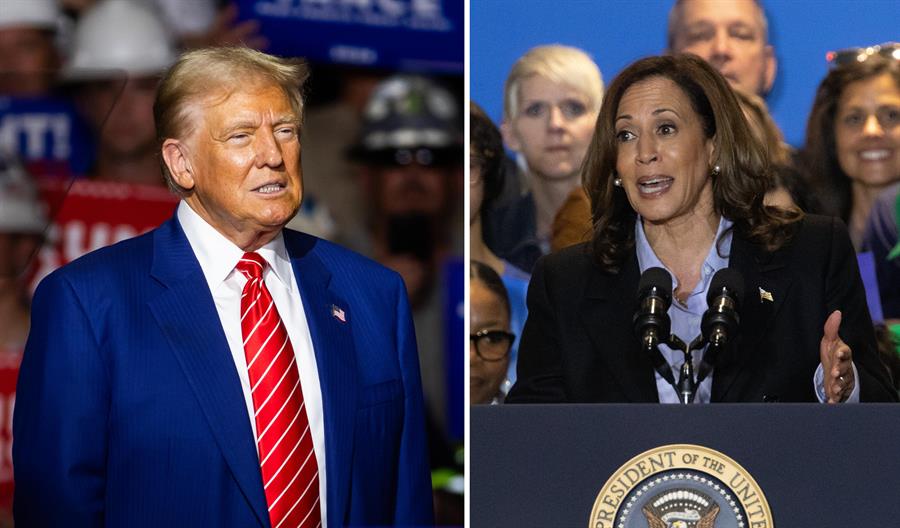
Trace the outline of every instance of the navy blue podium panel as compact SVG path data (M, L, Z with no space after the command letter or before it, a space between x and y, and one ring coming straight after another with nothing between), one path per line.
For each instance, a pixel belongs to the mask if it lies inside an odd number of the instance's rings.
M606 526L606 523L590 524L592 509L604 484L634 457L658 447L675 444L691 444L715 450L739 464L755 481L768 501L772 520L756 527L746 518L745 528L849 528L900 526L900 404L831 405L801 404L723 404L701 405L618 404L614 405L523 405L473 406L470 416L470 527L571 527ZM653 526L642 520L626 526Z

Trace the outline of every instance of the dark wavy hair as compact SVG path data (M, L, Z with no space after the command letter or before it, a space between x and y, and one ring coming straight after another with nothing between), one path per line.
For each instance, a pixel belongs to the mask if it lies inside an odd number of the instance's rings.
M694 54L645 57L630 65L613 80L606 93L582 170L583 185L590 199L593 230L591 248L599 267L610 272L617 272L627 254L634 245L634 228L637 214L630 204L623 188L614 186L618 148L615 125L619 104L625 92L636 83L652 78L667 78L680 87L698 116L705 136L713 140L716 158L711 165L720 165L720 174L712 179L714 210L732 221L735 232L770 251L778 249L790 239L793 224L802 218L802 213L764 206L763 199L772 177L767 149L752 133L732 89L724 78L712 67Z
M848 86L855 82L869 79L886 73L892 76L896 85L900 89L900 60L872 56L863 62L852 62L835 68L823 79L818 88L806 128L806 143L802 158L803 176L811 188L815 188L821 197L822 213L841 217L846 223L849 219L852 207L851 179L842 169L837 158L835 132L836 118L839 100Z
M484 189L482 209L498 197L501 192L504 182L503 164L505 153L500 132L488 115L476 102L470 100L470 158L480 163Z

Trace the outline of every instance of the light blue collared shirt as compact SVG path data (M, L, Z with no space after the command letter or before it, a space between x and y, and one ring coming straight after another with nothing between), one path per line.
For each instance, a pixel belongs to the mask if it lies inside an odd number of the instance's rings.
M687 298L685 306L673 299L668 312L671 322L671 331L689 345L693 339L700 335L702 317L707 309L707 292L713 275L719 270L728 266L732 240L731 221L721 216L714 240L702 265L700 278L696 286ZM636 253L641 274L651 267L661 267L669 272L673 280L673 291L678 287L677 278L659 259L648 242L640 215L635 224ZM659 349L672 370L676 381L686 358L682 351L672 349L666 345L660 345ZM679 403L679 396L675 389L659 373L655 373L658 395L661 403ZM710 403L713 372L704 379L697 389L694 401L698 403ZM695 373L701 362L707 347L692 352L692 361Z
M732 242L732 222L724 217L720 217L720 221L714 240L702 265L700 280L688 297L685 306L674 299L668 311L671 322L671 332L681 338L688 346L695 337L700 336L702 316L708 307L706 298L712 276L720 269L728 267ZM659 259L648 242L643 227L642 218L638 216L635 226L635 245L639 267L641 274L651 267L661 267L667 270L673 278L673 291L678 287L677 278ZM673 371L674 379L678 380L681 368L685 360L683 351L675 350L666 345L660 345L659 349ZM658 373L654 373L660 403L679 403L679 396L675 389ZM696 390L694 403L710 403L712 381L715 374L714 370L701 383ZM823 382L824 374L821 363L815 372L813 381L816 394L820 402L825 402ZM852 366L856 382L853 390L846 402L859 402L859 377L854 364ZM707 347L692 352L692 362L696 373Z

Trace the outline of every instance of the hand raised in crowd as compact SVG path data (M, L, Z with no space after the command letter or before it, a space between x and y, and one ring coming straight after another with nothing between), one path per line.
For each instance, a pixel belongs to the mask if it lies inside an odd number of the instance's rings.
M820 345L820 356L824 374L824 385L826 401L830 403L838 403L847 399L852 392L855 385L855 379L852 366L852 352L850 348L840 337L838 332L843 314L838 310L834 310L829 316L824 325L823 336Z

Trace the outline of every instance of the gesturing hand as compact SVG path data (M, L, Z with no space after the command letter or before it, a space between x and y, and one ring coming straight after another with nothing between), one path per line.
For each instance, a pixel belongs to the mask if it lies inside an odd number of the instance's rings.
M820 357L823 368L825 396L828 403L838 403L849 397L855 385L855 380L852 367L852 352L850 348L838 335L842 316L840 310L834 310L825 322L823 336L820 343Z

